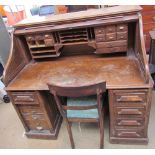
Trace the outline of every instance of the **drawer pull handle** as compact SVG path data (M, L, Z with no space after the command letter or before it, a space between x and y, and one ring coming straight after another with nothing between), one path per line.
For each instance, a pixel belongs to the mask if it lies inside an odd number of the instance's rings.
M142 112L137 109L121 109L121 111L118 111L118 115L126 115L130 114L137 115L142 115Z
M113 39L115 37L109 37L109 39Z
M140 126L142 124L140 123L136 120L121 120L118 124L118 125L122 125L129 126L127 125L131 126L129 125L134 126Z
M128 102L126 101L133 102L142 102L144 100L138 96L122 96L116 100L119 102Z
M40 131L44 129L43 128L42 126L37 126L36 129Z
M155 6L153 6L153 9L155 9Z
M120 26L119 29L122 30L125 28L122 26Z
M16 96L15 101L34 101L34 99L29 96Z

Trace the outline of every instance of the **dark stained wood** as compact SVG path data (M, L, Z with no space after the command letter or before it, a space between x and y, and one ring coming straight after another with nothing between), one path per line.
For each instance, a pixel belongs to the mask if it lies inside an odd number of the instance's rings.
M27 137L35 138L50 139L56 139L60 128L61 122L61 117L58 111L56 106L54 105L55 103L52 97L49 93L44 93L36 91L28 91L26 92L20 91L13 92L9 91L9 95L14 104L14 107L16 110L26 130L26 133L25 133ZM50 96L50 100L48 99L49 94Z
M7 88L9 90L48 90L47 83L59 84L63 86L72 86L76 87L76 86L92 84L99 81L103 79L107 82L107 89L114 88L120 88L124 87L124 88L133 87L140 87L138 88L144 87L144 80L142 76L138 67L138 61L126 56L113 58L109 57L99 57L92 55L88 55L86 56L75 56L65 57L52 61L31 63L24 68L21 73L17 76L15 80L11 82ZM150 87L146 83L145 87Z
M94 118L74 118L74 117L70 119L66 114L67 110L71 109L72 110L83 109L81 110L93 109L97 109L98 111L98 117L95 122L96 122L99 124L100 132L100 146L101 150L103 148L104 132L104 123L103 104L103 93L107 92L106 91L106 82L99 82L99 83L77 87L64 87L50 84L49 82L48 85L48 86L51 93L52 94L54 95L56 102L60 112L66 123L67 128L69 135L72 149L73 148L75 148L75 146L71 129L71 123L75 121L73 120L76 119L76 122L80 122L84 120L84 122L90 122L94 121ZM73 97L77 97L90 96L92 95L96 95L97 97L97 104L94 104L94 106L75 106L69 107L71 106L65 106L65 109L64 106L63 106L61 101L59 98L60 96Z
M150 75L146 54L144 38L150 29L154 28L153 15L145 13L149 10L154 12L154 7L150 6L144 8L142 15L146 14L146 18L141 16L140 12L141 8L138 6L117 6L112 8L91 10L47 17L27 19L14 26L15 30L13 34L12 46L8 62L4 72L4 81L6 85L6 89L9 93L12 102L25 128L27 136L31 138L44 138L48 139L57 137L61 123L61 118L55 100L49 91L47 83L54 85L58 85L62 87L82 87L85 85L90 86L101 81L105 81L108 94L106 97L109 98L110 120L110 141L113 143L137 143L144 144L148 143L148 138L147 134L151 104L151 98L153 82ZM68 120L78 122L77 118ZM61 98L62 102L66 102L66 98ZM72 124L67 124L69 131ZM82 121L85 122L90 121L88 118ZM142 18L148 22L142 22ZM70 138L72 142L72 136L70 133ZM144 36L143 33L143 23L144 25ZM100 134L103 136L102 129ZM94 118L92 122L97 121ZM99 125L102 128L103 124Z

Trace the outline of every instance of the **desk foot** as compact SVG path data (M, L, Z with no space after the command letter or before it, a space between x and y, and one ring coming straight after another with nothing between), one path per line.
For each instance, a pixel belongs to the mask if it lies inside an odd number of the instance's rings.
M25 133L25 134L28 138L41 139L49 139L56 140L62 123L62 118L59 114L59 117L58 117L56 125L54 129L44 130L39 130L41 131L35 130L31 130Z

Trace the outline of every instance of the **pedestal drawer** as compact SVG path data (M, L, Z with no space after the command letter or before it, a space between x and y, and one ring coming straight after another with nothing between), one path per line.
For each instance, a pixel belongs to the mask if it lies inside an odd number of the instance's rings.
M129 130L121 129L117 129L116 128L114 136L115 135L116 137L129 138L143 138L144 136L144 129L133 129Z
M126 128L126 127L130 128L139 127L143 127L144 123L144 119L140 118L125 118L127 119L123 118L120 118L116 119L116 124L115 124L117 128Z
M14 92L10 94L12 95L11 96L14 102L14 104L39 104L37 101L37 94L34 92Z
M132 118L133 116L133 118L137 117L141 117L142 118L143 117L145 113L145 109L143 108L128 107L116 107L116 116L117 118L122 117Z
M114 101L117 107L118 106L125 106L134 107L132 106L144 107L146 105L147 101L147 97L148 93L147 90L143 89L145 90L129 90L125 91L124 89L124 91L120 90L115 90L114 93Z

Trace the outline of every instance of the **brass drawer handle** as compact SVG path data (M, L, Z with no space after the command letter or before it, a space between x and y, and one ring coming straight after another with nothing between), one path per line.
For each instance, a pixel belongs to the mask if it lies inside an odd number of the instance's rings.
M155 6L153 6L153 9L155 9Z

